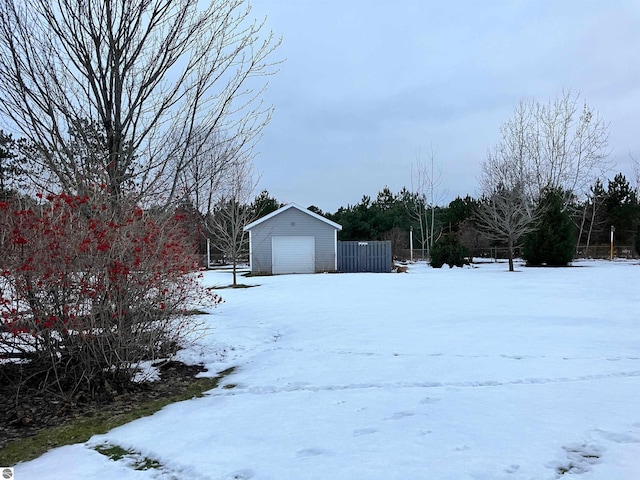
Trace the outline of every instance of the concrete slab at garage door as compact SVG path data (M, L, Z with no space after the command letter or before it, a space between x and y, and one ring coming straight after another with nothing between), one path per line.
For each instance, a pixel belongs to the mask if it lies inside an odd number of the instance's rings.
M311 236L274 236L272 239L272 273L277 274L300 273L315 273L315 237Z

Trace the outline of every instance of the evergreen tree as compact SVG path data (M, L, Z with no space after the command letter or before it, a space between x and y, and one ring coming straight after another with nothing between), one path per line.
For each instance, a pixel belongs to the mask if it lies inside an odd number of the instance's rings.
M480 202L469 195L463 198L459 196L449 203L448 207L443 212L443 221L445 228L452 232L456 232L459 231L461 225L468 219L472 219L475 215L477 209Z
M529 266L537 266L545 264L549 266L566 266L573 258L575 250L575 228L570 215L564 208L564 196L561 190L555 189L549 189L544 191L537 209L538 216L533 230L524 236L524 242L523 255Z
M252 218L258 218L262 217L279 209L282 205L276 198L271 196L267 190L262 190L256 197L253 202L251 207L252 211Z
M631 245L640 219L640 214L638 200L636 193L631 187L628 181L622 173L618 173L613 180L608 182L607 194L605 200L605 206L611 226L612 224L615 228L616 236L618 244Z
M0 198L6 197L15 191L15 186L19 178L23 173L19 158L16 152L17 148L17 142L13 139L12 135L0 130Z
M307 209L312 212L325 217L328 215L320 209L320 208L314 205L310 205Z
M371 197L365 195L359 203L353 206L341 207L333 214L326 216L343 227L339 238L344 241L392 240L397 248L395 238L399 238L399 232L405 232L406 241L403 243L408 243L408 234L411 223L411 219L404 205L402 194L395 196L387 186L378 194L376 199L372 201ZM399 248L407 248L404 244Z
M462 267L465 263L465 258L468 254L466 249L460 242L457 235L453 233L449 233L442 236L434 245L431 250L430 265L435 268L440 268L446 263L451 269L453 266Z

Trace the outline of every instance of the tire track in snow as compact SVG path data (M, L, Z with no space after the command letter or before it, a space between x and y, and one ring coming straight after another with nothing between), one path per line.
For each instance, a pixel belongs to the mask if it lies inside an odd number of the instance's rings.
M306 349L290 347L278 347L271 350L274 351L287 351L301 353L317 353L339 355L347 355L373 357L436 357L475 358L500 358L512 360L559 359L565 361L592 360L621 361L625 360L640 361L640 357L636 356L564 356L558 357L550 355L510 354L454 354L450 353L446 354L441 352L427 353L374 352L362 351L338 350L310 349Z
M616 378L631 378L640 377L640 370L636 371L622 372L603 374L596 374L570 378L566 377L548 378L528 378L509 381L494 381L490 380L482 381L452 382L404 382L382 383L360 383L337 385L312 385L301 383L290 384L283 386L256 386L243 388L240 384L235 384L233 388L215 392L212 396L229 396L245 394L258 395L263 395L298 392L315 392L375 389L400 389L452 387L463 388L496 387L519 385L536 385L569 383L604 380Z

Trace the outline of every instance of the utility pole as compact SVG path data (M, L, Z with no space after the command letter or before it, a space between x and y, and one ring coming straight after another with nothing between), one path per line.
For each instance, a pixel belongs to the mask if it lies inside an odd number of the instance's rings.
M613 261L614 255L614 237L615 227L613 226L611 226L610 241L610 260Z
M412 264L413 262L413 226L410 226L410 260Z

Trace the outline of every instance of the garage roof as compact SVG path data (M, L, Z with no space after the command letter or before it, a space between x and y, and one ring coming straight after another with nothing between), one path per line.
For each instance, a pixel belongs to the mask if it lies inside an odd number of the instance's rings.
M338 230L342 230L342 226L336 223L301 206L294 203L290 203L277 210L245 226L243 230L247 231L256 226L274 217L279 214L292 208L296 209L317 219L325 223Z

